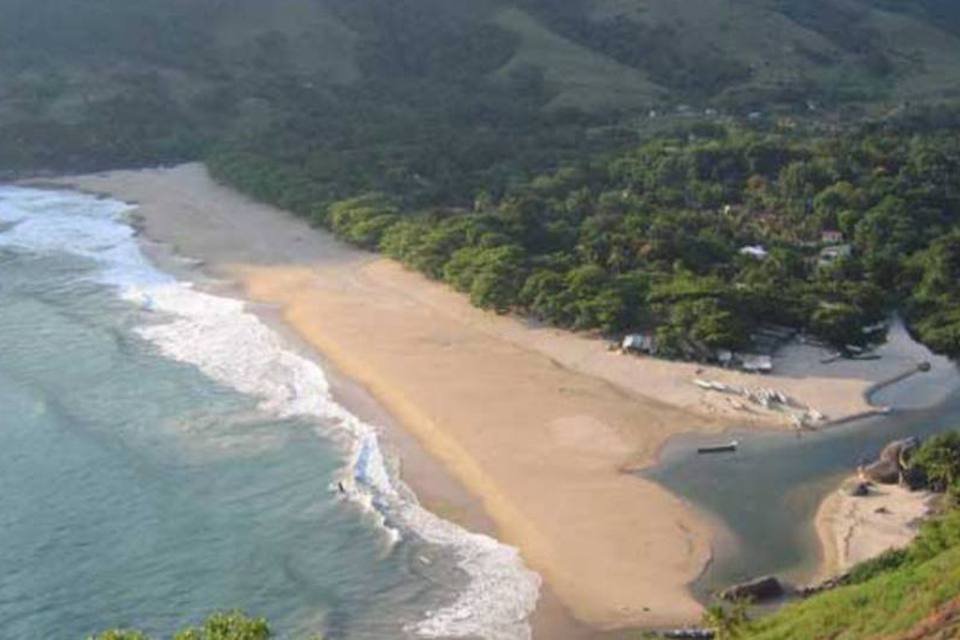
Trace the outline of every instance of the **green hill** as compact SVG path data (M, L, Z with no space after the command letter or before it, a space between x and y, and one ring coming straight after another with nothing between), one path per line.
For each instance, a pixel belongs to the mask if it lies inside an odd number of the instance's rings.
M949 640L960 635L960 520L954 512L925 524L919 537L905 552L894 552L859 567L861 578L854 573L853 584L823 593L787 607L778 613L751 623L731 625L726 637L744 640L868 640Z
M391 127L402 110L404 119L440 121L454 133L493 113L497 122L513 119L526 128L545 112L574 110L594 122L686 105L743 113L758 109L805 110L851 104L882 106L909 100L937 100L956 96L960 87L960 9L948 1L901 2L894 0L573 0L281 0L269 3L241 0L0 0L0 146L0 169L100 167L196 157L205 144L228 134L266 131L310 107L350 119L363 101L367 125Z

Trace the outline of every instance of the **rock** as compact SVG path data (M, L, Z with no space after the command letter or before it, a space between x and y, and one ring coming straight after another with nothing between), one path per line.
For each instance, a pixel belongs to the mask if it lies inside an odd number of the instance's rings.
M728 601L747 600L754 602L760 602L776 598L783 596L785 592L783 586L777 578L772 576L766 576L752 581L735 585L724 590L720 594L720 598Z
M862 479L883 484L898 484L901 480L901 472L909 468L909 460L921 443L917 437L911 437L894 441L885 446L879 456L878 460L861 468Z
M901 484L910 490L915 491L927 487L928 481L925 471L919 467L912 466L902 470Z
M870 494L870 482L854 482L847 487L847 494L853 497L864 497Z
M708 629L691 628L687 629L679 629L669 630L662 633L662 637L672 639L691 639L695 640L700 639L704 639L709 640L715 638L715 632Z
M799 588L795 591L800 598L806 598L844 585L849 581L849 573L845 573L840 575L832 577L820 583Z
M894 441L885 446L878 459L895 462L902 467L906 467L909 459L921 443L917 437L910 437Z
M864 480L881 484L895 484L899 482L900 474L900 469L899 465L896 461L884 460L879 460L861 468L861 475Z

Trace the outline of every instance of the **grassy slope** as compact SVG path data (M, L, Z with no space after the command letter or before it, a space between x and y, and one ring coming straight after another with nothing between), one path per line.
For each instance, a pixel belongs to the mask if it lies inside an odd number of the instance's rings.
M632 108L653 105L666 95L666 91L648 80L643 72L627 66L560 36L528 13L515 8L506 8L496 14L495 23L521 38L518 50L513 59L497 72L503 77L521 65L539 66L545 70L548 83L558 93L549 106L554 107L576 107L587 110L606 107Z
M932 634L913 635L910 631L920 631L925 621L929 622L933 613L946 609L960 594L960 548L953 548L922 564L885 574L864 583L831 591L792 606L773 616L758 622L754 630L745 636L751 640L825 639L846 640L870 638L938 637ZM933 624L935 629L943 632L943 624Z
M814 87L838 95L862 94L898 99L948 96L960 90L960 37L941 28L932 19L883 10L866 0L831 0L825 4L836 9L831 15L815 10L805 13L786 6L796 2L761 0L700 0L696 2L677 2L673 0L592 0L589 15L596 21L624 18L657 29L671 29L678 35L660 46L670 47L679 57L695 61L718 55L750 66L750 78L727 87L719 96L739 102L755 97L760 101L787 86ZM526 61L559 71L564 63L550 52L556 43L532 38L521 54ZM894 68L890 77L875 77L868 68L866 50L882 55ZM623 90L609 94L612 100L619 96L634 99L635 95ZM516 11L506 15L523 22ZM566 77L575 85L577 73ZM639 72L643 82L649 82L643 71ZM671 99L682 100L683 96L673 94ZM602 88L603 79L592 81Z
M661 59L676 60L695 77L705 61L720 58L747 65L750 77L724 85L711 99L739 105L785 100L796 104L816 95L876 99L886 101L960 94L960 31L917 10L884 11L877 6L891 0L814 0L830 10L804 8L801 0L700 0L691 3L672 0L580 0L588 19L601 22L619 18L638 23L653 32L675 34L655 40L656 51L669 50ZM138 18L117 22L116 29L100 33L95 26L108 18L87 20L80 26L63 24L26 30L16 27L22 15L41 14L58 3L48 1L0 0L0 15L14 34L23 31L24 42L35 41L68 82L58 99L43 107L54 120L67 121L79 102L124 91L129 87L119 76L130 71L160 72L183 103L219 84L225 73L237 79L281 65L283 73L296 73L315 85L352 83L364 78L356 53L365 35L343 24L328 6L333 0L279 0L268 5L251 0L208 1L150 0L140 11L166 22L168 13L195 27L194 39L204 42L209 55L198 65L169 54L189 50L172 37L140 39L151 47L138 47L136 38L117 47L111 43L136 29ZM550 0L503 0L495 12L462 11L461 22L489 22L518 36L515 54L497 73L502 77L523 66L541 67L556 97L549 106L573 106L591 110L609 107L640 109L665 101L702 103L710 98L692 97L655 79L641 62L631 66L613 59L598 42L579 42L550 21L558 5ZM0 28L0 121L38 115L34 104L17 111L24 71L10 68L4 28ZM892 75L873 76L865 67L866 48L892 63ZM262 47L278 34L286 39L284 55L264 58ZM76 54L85 39L106 44L105 55L94 57ZM102 7L103 16L112 16L111 0L100 0L76 6ZM43 38L69 28L75 32L65 40L50 36L51 47ZM539 1L536 11L520 8ZM93 9L77 9L98 16Z

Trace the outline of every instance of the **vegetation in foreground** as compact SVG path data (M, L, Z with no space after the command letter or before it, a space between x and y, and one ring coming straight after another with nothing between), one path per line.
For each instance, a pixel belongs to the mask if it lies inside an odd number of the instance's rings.
M723 609L715 606L708 611L704 622L717 630L719 640L838 640L883 639L946 640L960 636L960 510L957 499L960 488L960 433L949 433L928 439L910 461L913 470L925 477L929 487L945 493L945 512L924 523L918 536L908 548L890 551L853 569L845 585L787 606L778 613L752 621L745 616L742 608Z
M954 512L926 523L915 543L892 562L890 557L884 557L862 568L863 572L873 576L866 579L853 579L850 584L787 607L777 614L750 623L734 617L720 618L734 621L719 637L759 640L802 639L806 640L887 638L906 637L926 622L935 622L938 613L955 606L960 596L960 515ZM943 625L933 625L937 631L943 631Z
M174 634L171 640L269 640L272 636L268 623L262 618L252 618L240 612L217 613L212 615L200 625L186 628ZM90 638L87 640L150 640L149 636L139 631L134 630L114 629ZM311 640L323 640L318 636Z

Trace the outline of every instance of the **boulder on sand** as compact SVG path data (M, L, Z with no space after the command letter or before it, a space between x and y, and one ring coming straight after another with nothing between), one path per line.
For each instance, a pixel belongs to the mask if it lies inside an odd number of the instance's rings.
M865 480L883 484L895 484L901 481L901 472L909 467L909 460L921 443L917 437L909 437L894 441L886 445L880 453L878 460L861 468L861 476Z
M719 595L721 599L732 601L747 600L751 602L760 602L776 598L783 596L785 592L783 586L777 578L772 576L766 576L755 580L735 585L723 590Z
M900 472L899 464L895 461L885 460L879 460L861 468L860 474L864 480L881 484L895 484L899 482Z
M846 487L847 494L853 497L863 497L870 494L870 482L858 481L848 484Z
M888 460L897 463L900 467L904 468L908 465L909 459L920 445L919 439L914 436L891 442L884 447L879 456L879 460Z

